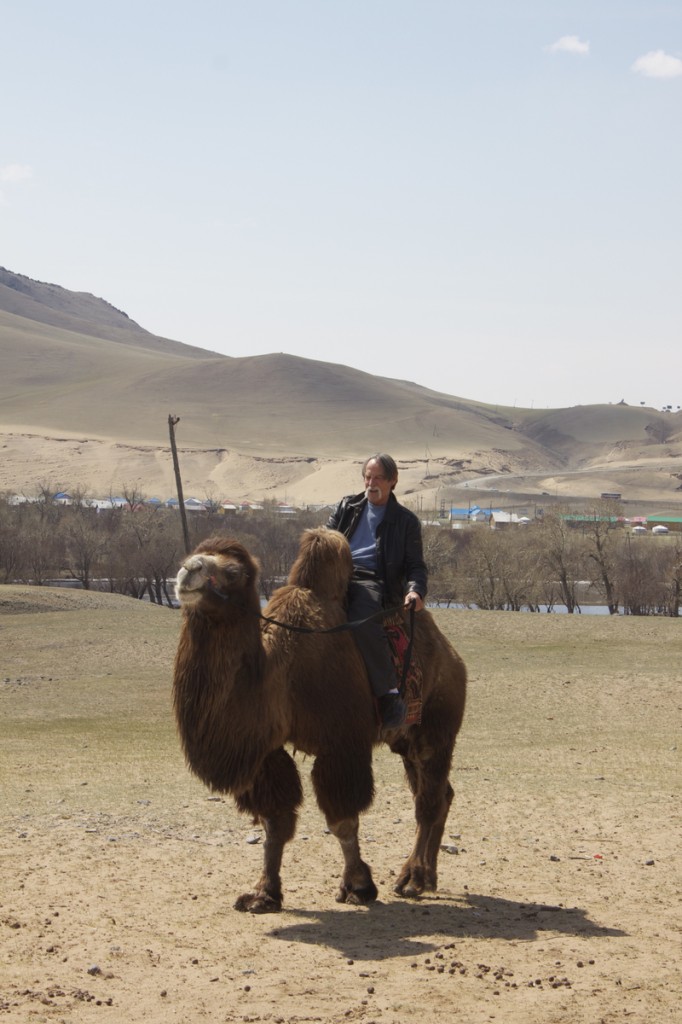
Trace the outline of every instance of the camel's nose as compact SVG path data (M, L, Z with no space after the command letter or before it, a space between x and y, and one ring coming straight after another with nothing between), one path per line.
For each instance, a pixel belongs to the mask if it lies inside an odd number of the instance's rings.
M203 586L205 578L205 561L200 556L192 555L187 558L178 571L176 581L176 593L186 594L194 590L199 590Z
M204 564L198 555L194 555L187 558L183 564L183 568L189 573L200 570Z

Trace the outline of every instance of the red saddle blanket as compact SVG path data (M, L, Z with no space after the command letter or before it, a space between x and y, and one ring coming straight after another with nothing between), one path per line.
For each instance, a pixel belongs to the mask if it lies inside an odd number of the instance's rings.
M405 657L409 648L410 639L403 623L395 619L390 619L384 622L384 626L388 639L397 676L400 683L400 689L401 695L407 706L406 726L421 723L423 673L421 664L413 647L411 654L406 677L403 683Z

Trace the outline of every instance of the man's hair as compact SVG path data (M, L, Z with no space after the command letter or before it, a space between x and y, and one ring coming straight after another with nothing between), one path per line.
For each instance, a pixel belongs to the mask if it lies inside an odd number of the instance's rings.
M379 453L369 456L365 461L362 468L362 474L364 478L367 466L371 460L378 462L381 466L384 474L389 481L395 481L398 476L398 469L395 461L390 455L383 453Z

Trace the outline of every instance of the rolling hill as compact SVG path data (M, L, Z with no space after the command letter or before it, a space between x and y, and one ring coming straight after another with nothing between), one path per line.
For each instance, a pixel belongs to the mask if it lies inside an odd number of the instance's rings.
M186 493L238 499L272 497L300 503L326 502L358 487L360 461L371 451L390 450L401 468L400 493L425 507L437 502L465 503L499 490L514 494L597 497L605 489L651 503L679 501L682 469L682 415L620 404L552 410L509 409L434 392L411 382L372 376L346 366L282 354L232 358L151 334L101 298L38 282L0 267L0 445L0 489L33 494L41 482L51 481L57 487L81 487L103 496L130 486L165 497L174 490L168 435L168 414L180 416L177 434Z

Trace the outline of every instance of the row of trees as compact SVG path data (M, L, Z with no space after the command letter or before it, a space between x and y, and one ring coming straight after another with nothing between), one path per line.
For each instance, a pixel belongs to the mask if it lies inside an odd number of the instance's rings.
M682 534L660 538L630 536L604 506L599 508L576 529L555 510L533 523L493 531L480 524L454 531L448 525L424 527L425 554L430 573L430 600L489 609L536 610L564 605L570 613L579 612L582 601L602 601L611 613L679 615L682 598ZM39 585L59 579L75 581L86 589L105 589L161 603L171 603L168 580L174 578L185 551L179 513L142 504L139 495L130 495L127 507L96 511L80 500L69 506L55 505L45 493L44 499L16 506L0 497L0 582L23 582ZM280 515L274 502L261 511L226 517L217 512L193 513L189 518L191 546L215 532L229 531L260 559L262 570L261 584L265 598L285 579L297 551L301 529L324 522L326 513L301 513L292 517Z
M431 576L430 598L488 609L537 610L563 605L571 613L580 612L581 603L603 603L611 614L679 616L682 599L682 534L660 537L632 535L602 506L575 527L555 509L527 526L511 526L494 531L479 527L454 532L425 530L425 548Z
M159 603L172 603L168 580L174 578L186 551L179 512L144 504L139 494L126 494L126 505L120 508L97 510L88 506L85 497L76 495L71 505L56 505L46 494L35 501L15 505L0 497L0 583L19 582L41 585L58 580L71 580L86 589L104 589ZM262 562L262 589L266 597L285 578L296 554L301 530L320 521L320 516L302 513L293 520L278 513L274 501L261 512L228 517L216 510L189 515L190 543L192 547L211 534L227 530L245 544Z

